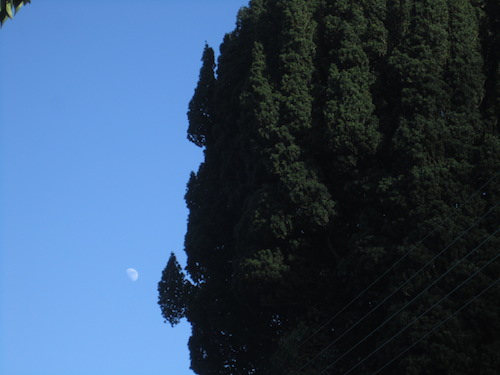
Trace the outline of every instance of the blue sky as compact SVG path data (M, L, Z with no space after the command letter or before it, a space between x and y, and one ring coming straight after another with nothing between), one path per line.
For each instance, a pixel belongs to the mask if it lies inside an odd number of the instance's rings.
M190 329L185 322L174 328L163 322L157 303L157 285L171 250L184 262L183 243L188 213L183 198L190 171L197 169L202 157L201 150L186 140L187 106L196 85L205 41L217 49L225 33L233 30L238 9L248 2L243 0L216 0L76 1L34 0L0 30L0 373L6 375L123 375L190 374L187 345ZM137 269L140 277L134 282L127 278L126 271L130 266Z

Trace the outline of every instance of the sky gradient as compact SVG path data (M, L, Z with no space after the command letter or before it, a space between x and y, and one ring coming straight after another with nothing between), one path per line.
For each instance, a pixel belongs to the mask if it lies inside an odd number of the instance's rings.
M190 375L187 345L189 326L184 322L173 328L163 322L157 302L157 285L171 250L184 262L183 242L187 217L184 195L190 172L197 169L202 157L201 150L186 140L187 106L196 85L205 41L217 50L225 32L233 30L238 9L248 2L243 0L196 0L142 1L139 9L136 1L77 1L33 0L0 30L0 374L9 375ZM139 276L135 282L128 279L126 271L130 266L138 270Z

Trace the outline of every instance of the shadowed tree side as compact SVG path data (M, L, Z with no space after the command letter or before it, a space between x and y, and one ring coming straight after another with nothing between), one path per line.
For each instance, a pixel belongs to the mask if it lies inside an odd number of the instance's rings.
M162 314L166 322L170 323L173 326L179 323L181 319L185 317L190 298L192 285L185 278L180 266L177 261L174 253L171 253L169 260L166 267L163 272L161 280L158 285L159 298L158 303L160 305Z
M500 161L498 130L499 97L498 6L491 0L400 1L396 0L254 0L238 14L235 30L225 36L216 65L213 51L205 45L199 82L189 106L188 138L204 150L205 160L189 180L186 201L190 212L185 242L187 258L186 275L171 256L159 285L160 306L167 321L174 325L184 316L193 326L189 344L192 370L201 375L270 374L368 374L386 366L382 374L495 374L500 364L496 353L500 350L499 287L492 288L426 338L432 329L500 277L497 256L500 240L494 234L499 222L498 202ZM381 280L360 295L369 284L406 254ZM422 337L421 341L394 362L390 362ZM466 279L465 285L450 296L445 297Z
M214 72L215 64L214 52L207 44L203 53L202 60L203 64L200 73L199 82L192 99L189 104L188 118L189 122L188 135L188 139L196 145L201 147L205 145L212 128L213 118L213 93L215 82Z

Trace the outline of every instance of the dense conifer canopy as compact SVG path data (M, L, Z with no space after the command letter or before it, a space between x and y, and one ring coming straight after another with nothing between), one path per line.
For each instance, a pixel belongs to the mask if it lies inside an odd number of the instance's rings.
M500 113L500 7L497 0L254 0L238 14L236 29L225 36L216 65L212 48L204 47L199 83L189 107L189 139L204 150L205 160L190 178L186 199L190 212L185 244L187 263L185 275L172 254L159 285L159 303L166 321L174 325L185 316L192 325L190 346L192 369L200 375L228 374L498 374L500 363L500 274L498 223L499 215L500 147L498 118Z

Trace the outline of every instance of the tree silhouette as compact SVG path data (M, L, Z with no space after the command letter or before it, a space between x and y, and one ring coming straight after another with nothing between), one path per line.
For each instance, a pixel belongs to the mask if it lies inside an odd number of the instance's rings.
M170 324L185 316L192 325L190 346L192 370L200 374L368 374L384 368L384 374L495 374L500 366L500 292L498 285L481 294L499 278L497 229L500 159L498 128L499 98L498 7L494 1L442 0L427 1L365 0L253 0L238 13L236 29L224 38L217 64L212 49L205 47L199 83L189 107L188 139L204 149L205 160L189 180L186 201L190 211L185 246L187 257L186 277L170 260L161 282L172 287L160 289L161 310ZM187 274L193 284L184 284Z

